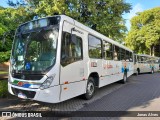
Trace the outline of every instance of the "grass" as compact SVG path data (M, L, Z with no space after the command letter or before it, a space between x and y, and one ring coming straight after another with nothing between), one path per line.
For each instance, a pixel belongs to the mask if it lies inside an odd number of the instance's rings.
M6 80L0 79L0 99L5 98L14 99L18 97L11 95L8 91L8 81Z
M0 80L0 98L6 98L8 94L8 81L6 80Z
M7 71L0 71L0 74L7 74L9 72Z

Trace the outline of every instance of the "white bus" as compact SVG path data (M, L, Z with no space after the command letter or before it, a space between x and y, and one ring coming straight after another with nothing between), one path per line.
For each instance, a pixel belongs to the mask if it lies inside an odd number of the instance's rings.
M160 69L160 57L155 57L155 63L157 67L156 66L156 71L159 71Z
M124 84L128 77L133 74L134 70L133 59L133 51L122 45L87 27L71 18L64 15L60 15L58 16L48 17L30 21L19 26L16 32L13 44L11 58L11 62L9 70L9 76L8 89L10 93L24 99L31 99L44 102L52 103L56 103L61 102L66 100L83 94L84 98L89 100L93 96L95 91L95 87L99 88L117 81L121 80Z
M159 70L159 59L158 57L154 57L149 55L141 54L135 54L134 57L134 73L138 74L137 75L141 73L148 73L146 72L150 73L149 72L153 74L155 72Z

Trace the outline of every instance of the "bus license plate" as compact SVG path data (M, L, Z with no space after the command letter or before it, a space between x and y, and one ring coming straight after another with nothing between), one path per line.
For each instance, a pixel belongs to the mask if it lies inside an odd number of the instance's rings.
M23 99L27 99L27 96L22 93L18 93L18 97Z

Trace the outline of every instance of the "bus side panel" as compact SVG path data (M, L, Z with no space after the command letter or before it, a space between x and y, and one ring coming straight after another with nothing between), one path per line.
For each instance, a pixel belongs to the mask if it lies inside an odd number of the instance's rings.
M155 72L159 70L159 64L155 64L154 66L154 70Z
M60 86L59 85L57 86L51 87L47 89L41 90L40 89L36 91L37 93L34 99L34 100L47 102L50 103L56 103L60 102L59 97L60 99Z
M100 87L113 83L122 79L123 78L123 74L125 74L120 72L122 72L121 70L122 66L122 62L120 61L108 60L104 60L103 65L103 76L101 81L100 82L99 88Z
M79 37L79 39L82 39L82 47L83 53L80 53L83 55L82 59L77 60L76 58L75 60L76 54L76 50L80 50L75 48L76 49L70 49L75 47L73 45L72 47L70 43L65 43L67 47L70 46L70 48L66 52L74 53L75 54L69 54L67 53L67 57L71 60L68 61L68 63L64 61L65 64L61 63L60 81L61 88L60 99L62 101L69 99L74 97L85 93L86 87L86 80L85 76L86 70L85 72L84 66L86 65L84 62L84 54L83 56L84 51L83 49L85 48L84 45L85 42L84 42L86 34L87 33L83 33L85 32L74 25L74 24L67 21L64 21L63 28L63 32L72 35L73 33L76 37L76 41ZM69 40L67 36L62 36L64 37L63 40L67 41ZM75 45L77 44L75 43L74 43ZM74 31L73 29L74 27Z
M84 89L86 85L86 82L84 81L79 81L77 82L66 84L61 85L61 96L60 100L62 101L75 97L85 93L85 89Z
M103 64L104 65L103 70L104 68L103 73L104 71L102 79L100 82L99 88L100 87L101 87L115 82L123 79L124 73L124 71L122 69L124 68L124 64L126 64L127 73L127 77L131 76L133 74L134 70L133 62L129 62L115 61L107 61L105 60ZM105 68L106 67L108 68Z
M128 66L129 70L127 73L127 77L132 76L130 75L134 74L135 69L134 68L134 63L133 62L129 62Z

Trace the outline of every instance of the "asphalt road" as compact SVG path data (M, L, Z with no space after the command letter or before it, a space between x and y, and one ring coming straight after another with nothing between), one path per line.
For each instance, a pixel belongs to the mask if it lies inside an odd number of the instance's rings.
M131 111L160 111L160 78L160 73L156 73L154 74L142 74L138 76L134 76L134 75L129 78L126 84L116 83L106 86L97 90L94 97L90 100L84 100L80 97L76 97L74 98L61 103L55 104L50 104L34 101L26 100L22 100L15 97L11 99L1 99L0 102L0 111L13 111L13 110L17 111L21 110L30 111L81 111L82 113L86 112L88 118L84 118L77 117L71 118L65 117L61 119L92 119L90 120L96 119L100 119L98 116L94 118L90 116L89 112L86 111L125 111L125 115L126 114ZM135 117L137 118L128 117L131 119L138 119L142 120L142 119L146 120L146 119L150 120L151 118L156 120L160 120L160 112L159 113L159 118L157 117ZM129 118L127 117L121 116L123 117L101 117L101 119L109 119L126 120ZM96 112L94 112L92 116L96 116ZM52 119L50 118L44 118L47 119ZM103 112L102 113L104 116Z

